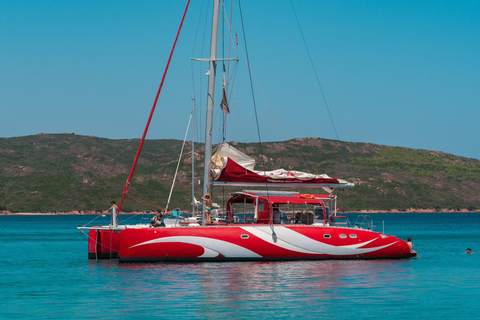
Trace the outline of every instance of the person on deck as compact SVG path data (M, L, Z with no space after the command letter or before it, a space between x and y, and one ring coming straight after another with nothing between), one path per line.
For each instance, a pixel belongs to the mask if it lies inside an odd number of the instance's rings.
M203 199L206 203L205 209L206 223L208 224L213 223L213 219L211 216L211 211L213 207L213 205L210 194L209 195L208 193L203 196L202 197L202 201Z
M112 213L111 227L116 227L117 217L118 206L117 206L115 201L113 201L111 202L112 206L111 206L108 211Z
M162 221L163 215L161 210L157 210L156 215L152 218L150 223L151 227L160 227Z
M273 204L273 209L272 207L273 215L273 224L281 224L281 212L278 206L278 204Z
M173 210L173 216L176 217L178 216L179 218L181 215L180 207L179 209L177 206L177 208Z

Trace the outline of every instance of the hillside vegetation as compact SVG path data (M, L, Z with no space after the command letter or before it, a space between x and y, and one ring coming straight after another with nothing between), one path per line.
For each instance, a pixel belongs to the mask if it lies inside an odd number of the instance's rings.
M361 143L341 142L316 138L305 138L280 142L256 143L232 143L235 147L257 159L256 170L270 170L280 168L328 174L332 177L355 180L356 188L336 191L339 196L339 206L342 211L376 210L383 211L397 210L444 209L457 210L466 209L471 211L480 209L480 160L465 158L439 152ZM0 210L15 212L49 212L105 210L113 199L119 202L139 143L139 139L127 140L114 140L70 134L40 134L35 136L0 139ZM130 189L130 194L156 206L165 206L181 147L182 142L175 140L146 140ZM191 179L191 143L185 149L170 206L190 209ZM201 144L195 145L196 183L203 172L203 148ZM155 208L127 198L122 211L137 211L150 210ZM228 197L230 189L218 188L212 192L217 203L222 204ZM308 189L301 192L318 194L322 189ZM197 200L201 197L201 188L197 185ZM347 167L343 156L349 161Z

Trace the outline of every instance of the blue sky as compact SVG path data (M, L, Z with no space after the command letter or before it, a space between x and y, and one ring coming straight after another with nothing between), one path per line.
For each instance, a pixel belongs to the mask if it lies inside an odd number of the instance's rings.
M301 25L340 139L346 141L371 143L441 151L480 160L480 1L369 1L293 1ZM186 1L19 1L3 0L0 4L0 109L1 115L0 138L47 133L71 133L117 139L141 137L185 6ZM255 92L262 142L314 136L336 139L289 1L242 1L242 7L250 62L255 78ZM207 64L191 63L190 57L208 57L208 46L201 52L205 19L200 17L206 9L202 1L192 1L148 136L149 139L183 139L192 105L192 83L194 83L197 109L204 113ZM228 140L258 142L244 53L241 48L235 82L230 98L231 115L228 119ZM244 42L238 11L234 20L240 43ZM220 102L218 86L216 108ZM215 142L220 140L217 127ZM203 137L202 127L196 128ZM216 112L216 126L220 123Z

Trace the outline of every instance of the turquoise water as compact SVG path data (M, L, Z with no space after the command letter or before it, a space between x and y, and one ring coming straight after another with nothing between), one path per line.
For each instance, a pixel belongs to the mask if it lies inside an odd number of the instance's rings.
M144 316L161 318L226 319L302 318L313 319L367 319L374 318L399 319L480 319L480 213L425 214L379 214L371 215L376 223L376 230L381 231L384 220L386 233L403 238L411 237L421 258L411 260L259 262L222 263L154 264L119 264L113 261L88 261L87 256L87 239L75 227L89 222L94 216L0 216L0 319L46 318L51 319L132 319ZM463 252L470 246L476 254L468 255ZM355 221L355 215L350 215L350 221Z

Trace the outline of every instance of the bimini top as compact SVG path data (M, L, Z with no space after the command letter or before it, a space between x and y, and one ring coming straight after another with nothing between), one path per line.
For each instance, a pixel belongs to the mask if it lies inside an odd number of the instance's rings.
M241 192L234 192L231 194L229 202L234 203L251 202L257 198L262 198L267 199L269 203L274 204L305 204L318 205L326 200L331 199L335 199L337 195L329 194L303 194L296 192L267 191L261 190L245 190Z
M271 171L258 171L254 170L255 160L226 143L222 143L218 148L211 161L211 169L215 185L224 184L235 186L256 186L269 184L278 187L291 187L295 186L312 187L321 187L330 193L336 188L354 187L354 184L341 179L334 179L325 174L318 175L297 171L288 171L284 169L279 169Z

